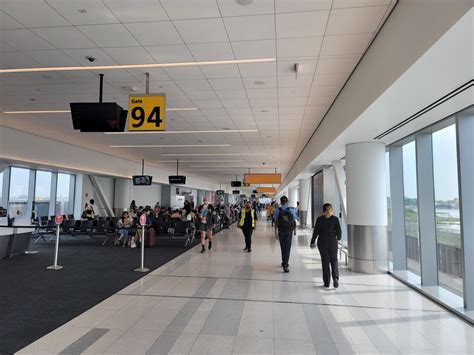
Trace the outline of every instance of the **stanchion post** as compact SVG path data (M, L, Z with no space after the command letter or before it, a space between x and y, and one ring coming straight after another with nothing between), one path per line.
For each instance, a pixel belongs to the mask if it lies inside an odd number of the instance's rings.
M56 232L55 251L54 261L54 265L46 267L48 268L46 269L53 270L58 270L63 268L63 267L57 264L58 262L59 242L60 230L60 224L62 223L63 219L62 215L58 213L55 217L55 223L57 227Z
M146 219L146 215L147 214L143 213L142 214L140 217L140 224L142 228L141 245L141 267L139 268L137 268L133 271L140 272L147 272L150 270L149 269L144 267L144 257L145 237L145 231Z

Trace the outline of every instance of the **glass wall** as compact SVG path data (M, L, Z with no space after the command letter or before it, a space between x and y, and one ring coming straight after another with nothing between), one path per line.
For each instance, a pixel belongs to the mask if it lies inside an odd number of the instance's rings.
M390 225L404 227L404 231L393 229L393 241L406 243L396 243L391 256L398 269L390 269L394 275L433 297L457 313L462 313L459 309L474 310L474 273L467 267L474 253L472 238L472 222L465 219L474 208L472 196L472 172L474 161L472 157L472 143L474 139L474 105L459 112L394 143L389 150L389 158L392 164L387 164L387 186L403 188L403 205L392 195L395 204L390 204L390 194L387 193L389 216L389 236L391 230ZM474 321L468 311L462 315ZM423 159L423 166L417 159ZM416 181L422 175L424 180ZM390 176L397 181L389 181ZM390 172L390 167L397 170Z
M51 184L52 174L51 172L41 171L37 170L36 173L35 189L34 200L34 209L36 217L49 216L50 196L51 192Z
M27 216L30 214L27 210L28 206L29 178L30 170L28 169L12 167L10 171L10 188L9 195L8 212L11 217L20 216Z
M403 174L404 196L404 217L406 245L407 265L408 270L420 275L420 256L419 241L418 218L418 212L416 161L416 147L415 140L404 145L403 146Z
M460 208L458 184L458 178L456 130L455 123L445 128L439 130L432 133L434 185L436 220L437 257L439 285L449 289L457 294L462 295L463 289L463 270L461 242Z
M57 212L64 214L74 214L75 179L75 175L23 168L15 167L10 167L0 174L0 206L6 207L10 217L23 216L31 217L33 210L36 217L49 216ZM4 184L3 180L5 176L9 178L8 184Z
M389 260L391 261L393 260L392 247L392 207L390 191L390 166L389 153L387 150L385 157L385 174L387 207L387 229L389 249Z
M0 207L3 207L3 172L0 172Z
M69 214L73 214L74 185L75 181L74 176L68 174L58 173L57 180L56 205L55 209L55 213L60 213L65 215Z

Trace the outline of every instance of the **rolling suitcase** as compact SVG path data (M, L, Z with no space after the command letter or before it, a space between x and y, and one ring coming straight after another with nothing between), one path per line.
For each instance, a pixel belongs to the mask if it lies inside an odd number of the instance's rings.
M156 237L154 229L147 229L145 232L145 247L154 247L156 244Z

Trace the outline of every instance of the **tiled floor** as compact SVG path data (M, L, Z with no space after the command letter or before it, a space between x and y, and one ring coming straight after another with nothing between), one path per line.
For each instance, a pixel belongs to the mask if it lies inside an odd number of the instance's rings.
M367 275L351 273L342 266L339 290L322 288L320 257L316 251L309 249L308 236L302 231L294 239L289 274L281 273L279 244L275 241L269 225L262 221L254 232L252 253L243 252L243 235L234 227L217 235L212 250L200 255L198 246L149 274L73 320L23 349L19 354L166 354L233 353L298 354L409 353L413 354L430 353L474 353L474 328L387 275Z

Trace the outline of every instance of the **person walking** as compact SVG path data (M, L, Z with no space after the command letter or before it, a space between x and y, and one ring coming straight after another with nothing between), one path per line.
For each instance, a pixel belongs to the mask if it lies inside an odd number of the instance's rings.
M242 230L245 238L245 246L244 251L251 252L251 239L253 231L255 228L256 224L255 211L252 207L249 201L245 202L245 207L241 211L241 215L240 219L239 226Z
M332 275L334 289L339 287L339 277L337 253L338 249L338 241L341 239L342 235L339 219L333 215L333 209L331 204L325 203L323 206L323 215L317 218L313 232L310 247L315 249L315 240L317 239L317 245L321 257L324 287L330 287L330 266Z
M292 237L294 233L296 236L296 221L297 217L294 208L288 206L288 198L285 196L280 197L281 207L275 210L274 214L273 219L276 225L276 231L277 229L276 238L279 240L281 249L282 261L281 265L285 273L289 273L289 260L291 249Z
M205 253L205 242L206 234L209 240L208 245L208 249L211 250L212 248L212 244L213 228L216 223L216 216L213 212L213 206L208 203L208 199L205 195L203 199L203 204L198 208L198 212L200 220L199 228L200 234L200 240L202 248L201 253Z

